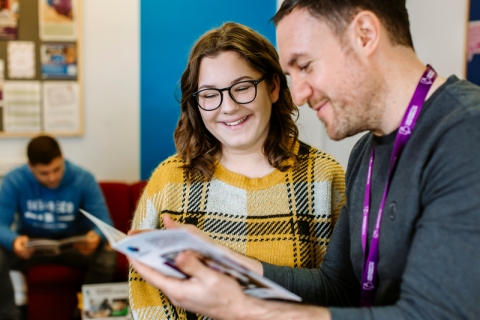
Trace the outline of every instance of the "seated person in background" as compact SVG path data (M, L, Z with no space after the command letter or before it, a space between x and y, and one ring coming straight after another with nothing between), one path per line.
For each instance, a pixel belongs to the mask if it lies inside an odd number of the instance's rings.
M85 269L87 273L83 283L99 283L110 282L115 271L116 255L114 251L106 247L100 231L91 225L88 219L79 212L79 208L84 209L108 224L112 224L100 189L92 174L76 166L63 158L58 142L49 136L40 136L31 140L27 147L28 163L12 171L5 176L0 191L0 319L18 319L18 311L15 306L13 289L9 274L10 269L23 270L38 264L61 264ZM87 240L75 244L75 249L53 256L36 256L32 248L26 248L27 242L33 238L61 239L77 235L86 235ZM17 213L16 230L10 229Z
M322 261L332 230L345 199L344 171L332 157L299 141L294 116L299 112L292 99L274 47L265 38L249 28L235 23L226 23L220 27L207 32L194 45L181 80L181 114L174 137L178 153L161 163L153 174L139 202L131 229L155 229L164 227L161 216L167 212L175 221L194 225L208 234L213 240L230 248L239 253L277 265L307 268L317 268ZM185 310L172 306L167 298L145 282L132 269L130 277L130 296L133 313L136 319L190 319Z

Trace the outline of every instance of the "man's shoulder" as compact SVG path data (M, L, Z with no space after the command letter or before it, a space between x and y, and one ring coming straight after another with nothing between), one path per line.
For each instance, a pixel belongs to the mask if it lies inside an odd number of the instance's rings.
M440 117L442 118L433 120L439 124L439 120L453 122L464 119L480 116L480 87L465 80L460 80L454 76L450 76L444 86L443 90L441 90L432 102L431 106L429 107L431 116L430 118Z
M371 146L370 145L373 138L373 134L370 132L366 132L355 144L352 149L349 159L348 168L360 159L366 151L370 151L371 150Z
M65 162L65 173L66 183L71 184L69 183L74 183L83 182L91 180L95 180L94 175L89 171L77 165L66 159Z
M20 165L22 166L17 167L10 171L6 174L3 180L3 183L8 182L13 183L11 182L19 183L23 183L30 179L31 173L29 169L27 164Z

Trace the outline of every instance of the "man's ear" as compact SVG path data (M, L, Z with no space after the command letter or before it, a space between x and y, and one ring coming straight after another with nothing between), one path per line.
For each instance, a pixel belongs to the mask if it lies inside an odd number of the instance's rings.
M383 32L382 25L379 19L373 12L365 10L358 13L354 18L350 24L348 30L351 43L359 53L362 53L365 57L369 57L375 52L379 45L381 33Z
M274 74L270 85L270 96L272 103L275 103L279 98L280 84L280 80L278 75L276 74Z

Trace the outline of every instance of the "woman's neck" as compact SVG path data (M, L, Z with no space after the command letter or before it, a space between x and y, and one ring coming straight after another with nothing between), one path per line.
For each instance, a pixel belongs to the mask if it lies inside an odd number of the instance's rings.
M261 178L273 172L276 169L270 165L266 157L263 153L262 150L258 150L246 152L240 152L225 150L223 150L221 157L218 157L220 164L228 170L233 172L239 174L243 175L249 178Z

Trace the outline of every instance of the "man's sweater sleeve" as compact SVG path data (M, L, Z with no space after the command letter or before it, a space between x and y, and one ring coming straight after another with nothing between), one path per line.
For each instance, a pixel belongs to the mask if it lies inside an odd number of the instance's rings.
M7 175L3 180L2 185L0 191L0 245L11 251L13 250L13 241L19 235L10 229L13 222L15 214L17 210L17 196L16 191L15 184L11 175Z
M326 254L322 263L320 269L306 269L277 266L262 262L264 269L264 276L302 297L304 303L326 306L358 306L360 289L358 281L354 273L350 258L350 235L347 207L343 207L336 225L333 232Z

